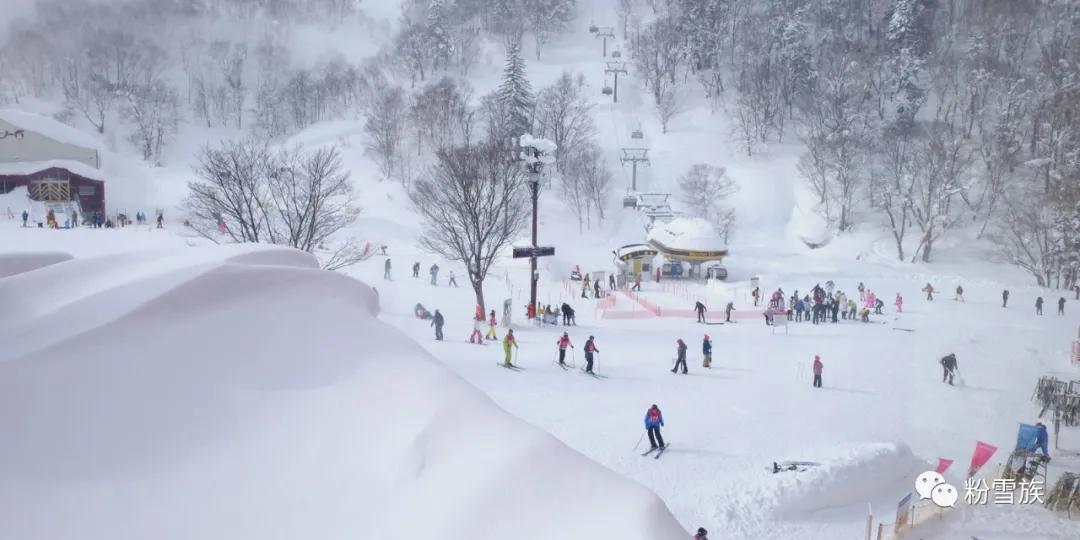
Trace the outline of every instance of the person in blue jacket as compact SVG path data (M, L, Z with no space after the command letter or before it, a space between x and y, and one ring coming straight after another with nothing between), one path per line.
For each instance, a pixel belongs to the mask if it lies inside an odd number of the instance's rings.
M1043 454L1049 459L1048 444L1048 432L1046 426L1041 422L1036 422L1037 432L1037 437L1035 442L1030 449L1033 453L1036 449L1041 449Z
M703 354L703 367L707 368L711 368L712 352L712 343L710 338L708 334L704 335L702 348Z
M803 319L803 313L805 309L805 302L801 299L797 299L794 304L794 309L796 313L796 321L800 323Z
M652 449L660 448L664 448L665 444L661 435L660 429L664 424L662 414L657 405L653 404L647 411L645 415L644 424L647 431Z

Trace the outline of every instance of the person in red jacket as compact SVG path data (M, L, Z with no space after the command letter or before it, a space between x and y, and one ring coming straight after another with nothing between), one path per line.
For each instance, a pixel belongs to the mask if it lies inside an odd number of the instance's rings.
M693 540L707 540L707 530L701 527L697 528L697 532L693 538Z
M574 348L574 347L571 343L567 333L565 331L562 336L557 342L557 344L559 351L558 361L561 366L565 366L565 355L567 347Z
M822 382L821 375L822 377L823 364L820 359L821 356L815 355L814 359L813 368L814 379L813 380L813 386L818 388L822 387Z
M585 354L586 366L585 373L593 373L593 369L594 353L599 352L595 345L593 336L589 336L584 348Z

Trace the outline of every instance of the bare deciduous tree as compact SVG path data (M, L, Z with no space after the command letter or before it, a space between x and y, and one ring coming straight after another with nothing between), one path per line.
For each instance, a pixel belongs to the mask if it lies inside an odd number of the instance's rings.
M595 133L595 126L592 115L592 101L584 94L585 86L584 77L579 74L576 78L567 71L564 72L555 83L541 91L537 99L536 114L539 136L547 138L556 144L556 169L561 173L565 173L569 154L580 149L585 142L592 138Z
M369 138L367 145L368 152L374 156L380 171L387 180L393 176L398 159L401 155L407 112L407 108L403 90L399 87L394 86L380 89L372 107L368 112L368 117L364 128Z
M502 147L492 144L442 149L438 154L438 160L427 175L417 180L410 191L410 198L414 208L423 220L423 232L419 240L422 246L448 260L459 261L464 264L478 304L484 309L483 283L494 262L517 236L524 226L528 215L524 174L520 167L506 156Z
M163 81L154 79L150 84L137 86L125 92L126 102L123 112L126 118L134 124L135 129L129 136L129 140L140 149L143 159L148 161L161 159L162 150L167 142L177 131L180 119L178 92Z
M734 209L727 204L727 199L737 191L738 187L730 177L728 177L724 168L702 163L692 165L688 172L678 179L680 190L680 199L692 215L706 220L713 224L726 242L734 228Z

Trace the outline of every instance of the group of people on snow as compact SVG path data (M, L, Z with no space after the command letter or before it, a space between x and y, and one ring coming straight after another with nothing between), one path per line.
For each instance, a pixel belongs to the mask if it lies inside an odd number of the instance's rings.
M130 221L125 213L117 214L117 219L115 223L112 218L99 211L90 212L83 215L84 221L80 221L78 212L73 210L64 217L64 222L62 227L54 209L50 208L46 214L46 219L44 223L38 223L38 227L44 227L52 229L61 229L76 228L86 224L92 228L113 228L118 225L124 228ZM25 209L21 212L22 227L25 228L29 226L31 215L29 211ZM143 225L146 221L145 214L140 211L137 215L137 223ZM157 217L157 228L163 228L163 214L159 213Z

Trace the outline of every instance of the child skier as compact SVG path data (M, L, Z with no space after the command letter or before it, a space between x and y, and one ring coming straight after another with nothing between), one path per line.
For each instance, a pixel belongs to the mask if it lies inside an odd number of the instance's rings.
M820 359L820 355L815 355L813 363L813 387L819 388L822 387L822 376L823 364Z
M895 305L898 313L902 312L903 299L900 293L896 293Z
M483 342L481 330L481 326L483 321L483 317L474 317L474 325L472 333L470 334L469 341L471 343L483 344Z
M494 309L490 310L489 327L486 339L494 341L498 340L496 332L497 323L496 314Z
M507 333L503 340L503 345L505 356L505 365L510 366L512 365L511 347L517 350L518 346L512 329L508 329Z
M958 300L964 304L963 290L962 286L958 285L955 292L954 301Z
M704 335L702 348L703 352L703 367L707 368L711 368L711 362L712 344L710 338L708 334Z
M680 337L677 341L677 357L675 365L671 371L673 373L677 373L681 364L682 373L687 374L686 354L687 346Z
M860 299L860 301L865 301L865 287L863 283L859 281L859 284L857 288L859 293Z
M665 444L661 434L660 429L664 424L662 414L657 405L653 404L647 411L644 420L644 424L650 441L651 449L664 448Z
M927 301L933 301L933 294L934 290L933 286L929 283L927 283L927 284L922 290L922 291L927 293Z
M558 361L560 366L565 366L565 355L567 347L573 348L568 335L565 331L561 338L557 341L558 351Z

